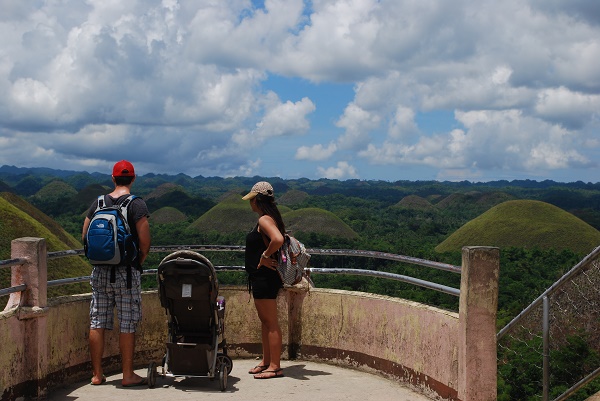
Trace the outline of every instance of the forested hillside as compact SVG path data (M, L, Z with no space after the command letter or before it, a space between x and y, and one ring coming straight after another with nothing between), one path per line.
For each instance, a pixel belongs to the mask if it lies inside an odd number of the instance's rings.
M600 184L522 181L478 183L465 182L349 181L239 177L232 178L175 176L148 174L136 179L132 192L145 198L149 207L153 245L213 244L244 245L245 235L256 224L256 216L241 198L255 182L266 179L273 184L280 209L287 227L310 248L357 249L380 251L460 265L462 245L484 245L500 247L501 260L498 327L502 327L600 243ZM110 191L112 183L109 175L39 169L25 169L3 166L0 172L0 259L10 259L10 242L14 237L35 236L47 238L49 251L80 248L79 238L85 211L97 196ZM313 275L316 286L369 292L404 298L453 310L458 308L458 298L411 285L378 278L335 275ZM314 267L337 267L379 270L405 275L458 288L461 278L457 274L384 260L350 257L326 257L314 255L311 261ZM87 275L90 267L85 258L65 258L50 264L49 279ZM216 265L243 265L243 253L212 252L205 255ZM219 272L221 285L245 283L245 272ZM56 291L89 292L87 284L72 287L58 286L50 295L58 295ZM165 254L155 253L148 258L145 268L156 268ZM8 286L10 269L0 269L0 287ZM499 396L511 400L511 388L499 386ZM144 277L144 287L156 286L153 277Z
M255 182L266 179L272 183L286 224L308 247L361 249L383 251L459 265L461 245L492 245L501 247L502 264L500 309L502 321L506 320L589 252L600 224L600 184L521 181L501 181L485 183L424 181L420 182L403 181L321 180L251 177L191 177L184 175L147 174L137 178L132 190L146 199L150 210L153 245L200 244L220 244L243 245L246 232L255 224L255 215L241 198ZM0 187L46 217L32 217L53 232L66 231L73 238L79 238L84 213L94 199L112 188L110 175L40 169L27 169L4 166L0 168ZM392 283L373 278L321 276L314 278L317 285L379 293L407 298L455 309L456 298L400 283ZM378 269L405 274L457 287L460 282L456 274L362 258L314 256L312 263L316 267L339 266ZM490 217L486 214L511 202L524 200L537 202L539 215L534 207L519 232L523 242L514 242L515 236L501 231L503 215L497 213ZM555 246L551 240L556 238L552 231L545 237L527 233L526 227L551 230L561 227L561 234L575 238L581 235L581 228L574 221L587 225L591 241L584 246ZM215 264L243 264L240 254L215 253L209 256ZM244 282L243 274L223 273L222 282ZM2 239L8 244L12 236L26 235L9 231L1 221ZM548 206L560 211L561 223L548 218ZM165 255L155 254L149 259L147 268L155 267ZM488 236L496 235L493 242L485 243L481 231ZM9 258L6 244L0 249L2 258ZM473 226L481 230L473 237ZM65 243L64 247L73 248L73 243Z

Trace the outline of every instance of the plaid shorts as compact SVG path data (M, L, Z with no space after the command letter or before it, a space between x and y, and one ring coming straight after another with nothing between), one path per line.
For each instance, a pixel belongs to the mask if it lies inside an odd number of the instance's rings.
M141 301L141 276L139 271L135 268L131 268L132 280L132 289L127 289L127 268L122 266L115 267L115 283L110 283L110 279L112 266L94 266L92 272L90 282L92 289L92 298L90 308L90 328L95 329L101 328L112 330L114 318L114 308L117 307L117 313L121 333L134 333L138 324L142 318Z

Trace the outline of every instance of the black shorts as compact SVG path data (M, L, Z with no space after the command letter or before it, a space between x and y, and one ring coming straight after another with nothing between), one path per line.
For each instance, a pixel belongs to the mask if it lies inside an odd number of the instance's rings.
M254 299L276 299L278 294L279 290L283 287L282 282L277 272L272 271L273 274L253 274L250 278L250 283L252 291L252 295Z

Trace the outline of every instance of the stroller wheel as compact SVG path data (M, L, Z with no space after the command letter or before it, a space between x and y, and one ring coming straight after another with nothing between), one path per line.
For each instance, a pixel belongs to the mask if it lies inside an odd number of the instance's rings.
M228 356L222 353L218 353L217 358L217 366L220 366L221 363L225 363L227 369L228 375L232 370L233 366L233 362L231 358Z
M227 381L228 371L227 364L223 362L222 361L219 365L219 379L220 389L221 391L225 391L227 386Z
M156 363L154 362L150 362L147 373L147 378L148 386L149 388L153 388L155 387L156 379Z

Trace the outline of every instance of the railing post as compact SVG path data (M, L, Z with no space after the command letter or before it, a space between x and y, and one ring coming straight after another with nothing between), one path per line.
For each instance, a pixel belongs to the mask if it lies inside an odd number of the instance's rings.
M497 397L497 359L496 322L498 299L499 261L499 249L491 247L463 247L462 252L462 266L459 309L458 374L458 398L463 401L495 401Z
M304 300L308 291L308 284L306 281L306 287L304 288L300 286L289 288L285 291L286 293L288 308L288 358L292 360L297 358L302 342L302 309Z
M39 307L44 308L47 304L47 260L46 241L42 238L25 237L11 241L11 258L17 259L21 258L27 260L23 265L12 266L11 282L11 286L26 284L27 288L24 292L10 294L6 309L18 306L29 307Z
M549 350L550 340L549 336L550 330L549 320L550 312L550 306L548 297L544 295L543 300L543 345L543 384L542 401L549 401L550 361Z
M22 326L21 332L23 337L24 351L23 359L24 363L23 372L31 372L29 376L35 386L28 387L25 396L37 398L43 397L46 393L47 381L48 350L47 339L47 256L46 239L27 237L13 240L11 244L11 257L25 259L26 263L12 267L11 286L26 284L27 288L21 293L11 293L7 307L18 307L18 318Z

